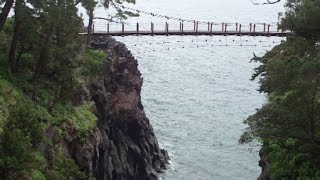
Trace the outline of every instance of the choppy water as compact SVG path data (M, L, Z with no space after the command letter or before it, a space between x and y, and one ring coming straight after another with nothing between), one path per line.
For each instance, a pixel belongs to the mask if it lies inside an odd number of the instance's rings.
M245 127L242 121L265 102L265 95L257 93L258 84L249 80L257 64L249 62L254 53L261 55L280 42L282 38L252 37L189 37L172 36L168 37L120 37L116 39L125 42L139 62L139 68L143 75L144 81L142 99L147 115L150 119L161 146L170 152L171 164L163 179L168 180L245 180L256 179L260 172L258 152L259 148L258 144L239 145L238 140ZM282 4L259 6L254 6L249 0L138 0L136 8L161 14L199 20L222 22L277 22L277 12L283 11ZM151 18L144 15L138 18L130 19L129 22L166 21L159 19ZM103 16L104 12L100 10L96 15Z

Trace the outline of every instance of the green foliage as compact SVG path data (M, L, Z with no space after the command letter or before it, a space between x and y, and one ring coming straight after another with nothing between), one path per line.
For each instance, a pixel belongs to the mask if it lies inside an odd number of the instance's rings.
M16 62L13 69L8 57L14 29L13 19L9 19L0 35L0 176L5 179L53 179L86 178L73 160L62 155L59 149L54 149L55 155L52 163L44 157L44 151L39 151L39 147L54 146L67 136L71 130L74 139L83 140L93 131L97 118L92 112L93 102L74 102L75 95L87 82L96 77L100 73L105 54L101 51L85 50L83 43L83 37L79 35L80 29L80 19L77 15L73 1L65 1L66 4L62 6L56 2L32 1L35 10L25 7L19 10L25 20L19 25L22 30L19 34L19 39L16 50ZM49 126L53 127L55 136L52 140L45 136L45 131Z
M13 37L18 39L16 47L10 50L14 56L10 58L8 63L11 67L11 72L15 73L16 79L22 82L17 83L31 84L33 86L43 85L43 81L50 81L51 86L55 88L52 89L54 98L66 99L67 101L73 98L71 93L74 89L78 85L74 78L78 74L78 69L81 65L84 39L84 37L78 33L81 32L81 19L77 14L77 9L74 4L73 0L65 1L33 1L29 2L34 6L34 10L25 4L20 5L21 7L15 9L15 21L19 21L19 26L15 22L14 32L18 31L18 34L7 31L1 32L9 39L14 39ZM32 87L27 87L26 91L34 92ZM10 26L10 21L8 21L6 26ZM43 89L41 86L36 89ZM18 20L23 18L23 22ZM9 42L6 44L13 44Z
M46 180L46 178L44 174L40 171L39 170L36 170L32 171L32 173L30 179L35 180Z
M47 179L50 180L67 180L71 177L78 179L84 179L86 178L85 174L81 172L79 168L72 159L66 157L59 153L56 153L52 164L52 168L49 171L47 175Z
M11 37L10 35L13 33L13 20L14 19L10 18L6 21L6 23L3 29L0 33L0 52L1 52L5 53L9 51L9 48Z
M76 131L80 139L84 139L85 138L92 132L97 120L96 116L92 113L92 109L93 103L91 102L84 102L82 105L78 106L73 106L66 104L58 104L53 111L53 120L52 122L58 126L64 132L60 132L60 134L66 134L64 133L70 129L67 128L74 128ZM56 130L59 131L61 130Z
M308 153L304 153L294 150L297 148L295 144L291 144L292 151L287 148L283 148L276 143L272 142L273 141L268 141L268 143L265 142L263 151L268 158L270 165L268 169L268 173L270 174L270 179L288 179L286 180L293 179L320 179L320 168L319 164L315 158Z
M251 116L245 121L252 129L251 133L255 136L264 137L268 138L272 137L276 138L281 132L281 138L286 137L298 138L302 140L317 138L319 134L315 133L311 134L308 132L315 131L320 127L317 119L320 115L316 109L320 106L319 97L319 91L320 79L319 75L320 63L319 49L304 40L297 38L289 38L286 42L278 46L264 56L261 60L263 68L257 68L254 77L260 75L260 82L261 84L260 91L269 93L269 103L257 111L255 115ZM295 130L297 130L301 133L296 134Z
M83 78L88 78L93 79L97 77L101 72L102 66L106 56L105 52L96 50L86 49L80 62L79 61L80 67L75 77L76 81L81 84L87 80Z
M9 116L10 109L16 106L19 98L20 100L22 96L21 92L17 91L12 84L5 80L0 79L0 136L3 131L3 129Z
M1 100L6 103L1 105L1 127L2 131L0 133L0 169L5 171L1 173L26 173L33 169L44 171L45 160L39 152L35 149L36 145L43 140L43 132L45 127L45 121L49 115L45 109L33 103L29 98L22 95L22 93L14 89L14 87L7 82L2 80L0 84L2 92L1 94L4 95Z
M247 130L242 136L240 140L241 143L247 142L256 138L260 139L263 144L263 151L265 156L270 163L268 171L271 179L320 179L320 158L319 158L320 146L320 49L317 42L319 37L320 1L308 0L289 0L287 4L287 11L282 21L282 27L295 33L288 37L286 41L275 47L271 51L266 53L263 57L254 57L254 60L263 63L256 69L251 79L259 78L260 85L260 92L268 93L268 102L253 115L249 116L244 122L249 126Z
M43 140L43 129L44 131L46 121L50 118L50 116L45 108L33 103L32 101L25 99L18 99L18 103L15 106L10 108L8 120L6 123L5 128L10 134L10 131L16 129L20 129L23 134L27 137L32 144L35 145Z
M8 81L0 79L0 167L0 174L6 177L31 177L34 179L42 179L46 176L50 179L57 179L57 177L80 177L85 177L73 160L64 157L60 154L56 156L53 168L49 168L49 172L45 173L45 168L48 167L47 161L37 149L38 144L48 141L44 137L44 131L49 124L53 124L58 135L60 131L64 131L60 138L64 138L68 130L63 124L68 124L72 128L76 130L77 137L81 140L87 137L92 131L96 123L97 118L92 112L93 103L89 102L85 102L78 106L56 104L53 111L49 111L42 101L47 98L35 98L34 102L27 96ZM39 96L43 96L48 90L43 89Z
M44 138L44 131L49 124L53 124L58 135L60 130L64 131L60 138L64 138L68 130L63 124L68 124L72 128L76 130L77 138L84 139L91 133L96 123L97 118L92 112L93 102L85 102L78 106L75 106L70 104L66 105L56 104L52 110L47 109L48 100L51 95L49 90L42 87L39 94L32 100L12 84L6 80L0 79L0 167L0 174L11 177L33 177L36 179L44 179L47 163L42 154L38 152L37 147L39 143L47 141ZM64 159L59 155L55 167L49 171L49 177L83 177L78 168L71 159ZM26 85L18 84L25 89Z
M320 5L320 1L316 0L288 0L286 5L287 9L285 15L282 19L281 26L284 30L290 30L296 33L297 35L309 38L318 39L319 37L320 29L320 25L319 21L320 17L320 10L319 12Z
M271 162L270 175L273 179L290 179L294 177L305 178L313 178L317 177L320 159L317 157L320 150L320 85L320 49L315 46L315 41L298 38L290 38L284 43L275 48L259 60L264 64L257 68L254 77L260 77L261 86L260 91L268 93L268 102L253 115L248 117L248 119L244 122L250 126L241 138L240 142L247 142L256 137L261 138L265 148L269 150L268 158ZM297 163L297 159L302 158L302 154L305 158L304 161ZM266 144L265 141L272 141L272 143ZM287 143L292 141L291 145Z
M75 107L74 112L74 116L71 121L78 132L79 132L80 136L86 136L90 133L92 132L93 128L97 121L97 117L92 113L92 108L94 104L94 103L85 102L85 103L77 107Z
M84 43L85 37L79 34L82 30L82 20L78 15L74 0L56 1L39 0L35 1L28 1L31 5L27 5L26 1L16 0L14 8L14 15L8 19L0 34L0 177L4 179L79 179L86 178L77 165L72 159L65 156L58 147L62 140L70 140L85 141L93 131L98 118L93 114L93 102L83 100L79 102L77 96L87 83L96 78L100 74L106 55L103 51L99 51L86 49ZM92 16L97 2L91 0L80 1ZM111 1L107 0L103 3L114 6L123 2L136 3L132 0ZM136 15L130 12L119 10L116 16L123 18ZM54 157L46 159L49 155L46 148L52 149ZM52 128L54 132L53 138L46 131Z

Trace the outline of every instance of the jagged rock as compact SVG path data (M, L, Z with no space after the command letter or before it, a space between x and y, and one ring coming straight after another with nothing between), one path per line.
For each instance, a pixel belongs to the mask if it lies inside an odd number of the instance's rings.
M92 38L92 48L104 50L108 55L103 68L103 76L96 81L88 83L79 100L90 98L95 102L95 113L98 118L98 122L93 134L83 142L68 138L65 142L61 143L62 149L66 149L64 153L75 159L80 168L88 175L90 180L154 180L158 179L157 174L162 172L168 162L168 155L166 151L160 148L152 128L142 106L140 93L143 81L141 74L137 68L138 62L132 55L125 45L108 36L98 36Z

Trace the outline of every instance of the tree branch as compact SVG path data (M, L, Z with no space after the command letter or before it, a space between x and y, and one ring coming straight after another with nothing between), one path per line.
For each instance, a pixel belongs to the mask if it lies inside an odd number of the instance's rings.
M77 5L83 1L81 0L77 0L74 5L76 6Z
M272 1L272 2L269 0L266 1L268 2L264 3L263 2L263 6L265 4L275 4L280 2L281 0Z
M98 17L95 17L92 19L96 19L105 20L110 22L121 23L113 19L113 17L109 18Z
M251 0L251 2L255 5L266 5L275 4L281 2L281 0L273 0L275 1L265 0L268 2L260 3L254 2L254 0Z

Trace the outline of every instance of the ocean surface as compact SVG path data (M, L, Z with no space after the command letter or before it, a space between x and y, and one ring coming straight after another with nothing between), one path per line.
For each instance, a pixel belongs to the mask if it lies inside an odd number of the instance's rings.
M160 145L169 152L171 164L163 175L162 179L167 180L252 180L257 178L260 172L258 152L260 148L258 143L240 145L237 141L246 127L242 122L266 101L265 95L258 92L258 83L249 80L254 70L259 64L250 62L253 54L262 55L280 42L283 38L272 37L202 36L137 37L132 35L131 37L117 37L116 39L125 43L139 62L139 68L142 73L144 80L142 92L142 103L154 129ZM137 0L137 4L131 7L145 11L174 17L200 21L238 23L244 24L255 23L276 23L278 19L278 12L284 11L283 4L267 5L254 5L251 0ZM178 21L142 14L137 18L131 18L126 21L126 26L133 25L138 22L147 29L151 21L156 22L161 26L167 21L172 24L178 24ZM101 8L95 13L96 17L106 17L110 13ZM102 29L106 22L96 22L96 28ZM257 0L256 3L263 3L263 0Z

